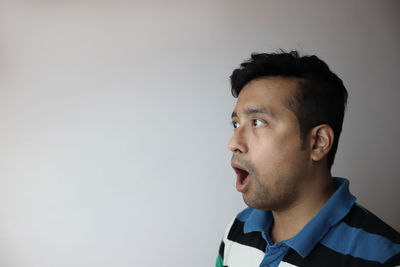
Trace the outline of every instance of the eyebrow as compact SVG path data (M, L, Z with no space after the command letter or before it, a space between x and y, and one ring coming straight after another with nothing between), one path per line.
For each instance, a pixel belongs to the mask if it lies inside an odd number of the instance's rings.
M247 116L254 114L263 114L267 115L271 117L274 117L273 113L269 110L263 107L257 107L255 108L249 108L244 110L244 114ZM238 114L234 111L233 110L231 117L231 118L238 117Z

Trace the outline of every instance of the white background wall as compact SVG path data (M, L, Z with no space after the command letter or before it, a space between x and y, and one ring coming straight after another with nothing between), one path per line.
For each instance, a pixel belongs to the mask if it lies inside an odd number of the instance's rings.
M400 5L398 0L287 1L102 1L0 1L0 267L111 266L213 266L216 257L220 239L227 222L244 207L240 194L235 191L235 176L229 165L230 157L227 144L232 132L229 123L234 101L230 94L228 76L252 52L276 51L279 47L319 55L344 81L350 94L348 111L334 170L335 175L347 177L351 180L351 189L361 203L400 231L399 198L399 150L400 134L398 104L400 100L398 81L400 65Z

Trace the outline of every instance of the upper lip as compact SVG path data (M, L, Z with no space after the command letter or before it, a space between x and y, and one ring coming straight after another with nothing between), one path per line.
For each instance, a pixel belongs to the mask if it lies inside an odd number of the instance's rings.
M237 173L241 171L246 171L248 173L250 172L245 168L243 167L239 164L235 162L231 162L231 165L235 172Z

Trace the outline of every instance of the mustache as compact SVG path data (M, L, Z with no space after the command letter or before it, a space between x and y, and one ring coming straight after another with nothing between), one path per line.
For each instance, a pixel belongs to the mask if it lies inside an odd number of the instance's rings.
M232 155L231 162L235 162L239 164L241 166L245 168L249 173L253 175L258 173L257 172L255 167L252 163L238 155L234 154L236 155Z

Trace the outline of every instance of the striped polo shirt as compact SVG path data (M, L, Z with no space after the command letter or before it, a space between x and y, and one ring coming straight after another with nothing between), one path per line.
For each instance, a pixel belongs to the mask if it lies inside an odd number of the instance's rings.
M216 265L218 267L256 267L311 266L328 267L349 266L356 267L361 266L365 267L382 266L400 266L400 234L373 214L355 202L355 198L349 191L349 181L342 178L334 178L334 183L337 189L320 211L298 234L291 238L274 244L271 240L269 233L273 220L272 211L261 211L250 207L244 210L229 224L222 240Z

